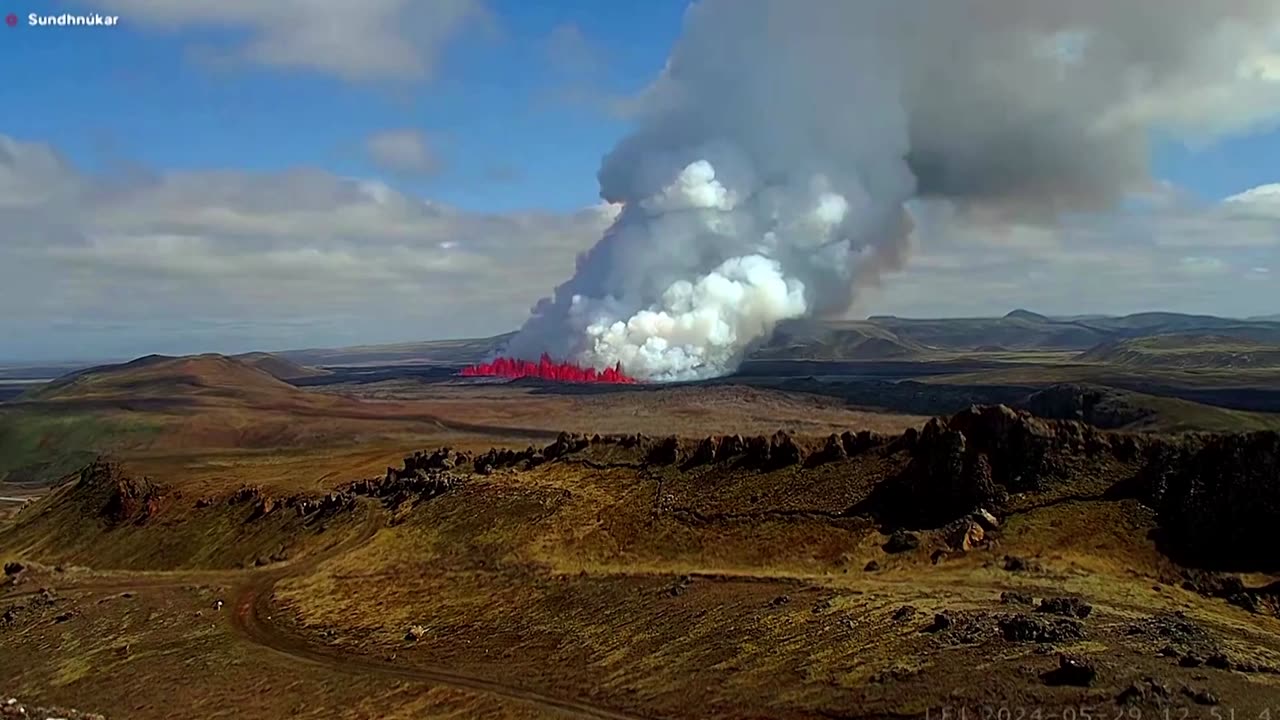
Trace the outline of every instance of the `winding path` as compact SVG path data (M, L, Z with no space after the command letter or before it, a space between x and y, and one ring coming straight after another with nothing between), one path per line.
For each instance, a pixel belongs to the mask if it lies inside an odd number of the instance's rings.
M316 646L301 638L284 633L269 622L271 590L278 578L250 583L240 589L232 616L232 626L238 634L257 645L292 660L325 667L339 673L354 673L444 685L481 692L524 703L559 714L574 717L620 720L639 720L642 716L619 712L580 701L552 696L539 692L473 676L464 675L440 667L399 665L365 656L343 653Z
M284 579L304 575L326 560L339 556L369 541L383 527L384 517L375 512L357 534L319 553L295 561L247 571L184 571L140 573L129 581L116 576L68 583L54 588L62 591L129 592L169 589L197 584L223 583L235 585L230 623L233 633L242 640L289 660L330 669L334 672L422 682L479 692L522 703L562 716L616 720L645 720L644 716L613 710L583 701L555 696L489 679L463 674L438 666L404 665L321 646L282 630L271 623L271 600L275 585ZM41 592L33 590L4 594L0 600L9 600Z
M488 679L462 674L437 666L401 665L367 656L347 653L314 644L303 638L284 632L270 622L273 587L283 579L303 575L325 561L356 548L370 540L383 526L382 515L374 513L359 534L323 552L296 563L276 567L257 572L236 589L231 624L234 632L247 641L291 660L324 667L340 673L353 673L398 679L405 679L481 692L524 703L565 716L617 720L643 720L643 716L620 712L581 701L558 697Z

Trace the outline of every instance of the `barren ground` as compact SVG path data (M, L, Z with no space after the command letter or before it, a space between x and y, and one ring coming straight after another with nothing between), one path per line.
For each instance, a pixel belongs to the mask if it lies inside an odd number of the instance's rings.
M28 702L102 712L113 718L393 718L454 717L739 718L933 717L965 707L974 718L1245 718L1280 717L1280 567L1267 550L1278 501L1275 432L1204 437L1102 433L1078 423L1048 423L1004 409L989 409L926 425L927 417L873 411L833 397L735 385L552 392L534 385L386 382L299 389L218 360L183 360L174 368L153 362L0 407L8 416L0 469L59 470L56 487L14 480L0 484L0 559L8 564L0 591L0 690Z

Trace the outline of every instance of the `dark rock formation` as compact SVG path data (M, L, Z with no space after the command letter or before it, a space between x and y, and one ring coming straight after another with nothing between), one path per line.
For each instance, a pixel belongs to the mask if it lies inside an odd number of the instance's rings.
M1000 603L1005 604L1024 605L1029 606L1034 604L1034 597L1028 593L1016 591L1005 591L1001 593Z
M799 464L802 460L803 454L802 450L791 435L780 431L770 439L770 451L771 467L778 468L787 467Z
M1083 625L1077 620L1065 618L1051 618L1039 617L1022 613L1000 616L996 621L1003 639L1012 642L1025 642L1052 643L1082 639L1084 635Z
M1174 554L1190 563L1221 568L1268 570L1280 568L1280 554L1275 552L1275 518L1280 517L1280 432L1256 432L1248 434L1195 436L1169 440L1150 446L1143 480L1148 502L1157 509L1165 543Z
M592 440L584 435L562 432L553 443L544 448L541 453L544 458L549 461L562 457L571 453L580 451L590 446Z
M647 458L648 462L655 465L672 465L679 462L681 449L681 445L679 439L674 436L670 436L659 441L651 448Z
M862 454L875 448L882 447L889 441L887 437L871 431L863 430L855 434L848 431L841 434L840 438L846 455L851 456Z
M949 428L943 421L935 419L927 423L911 446L909 465L900 477L889 479L877 492L879 499L879 513L891 524L910 524L935 527L963 516L982 506L994 506L1003 501L1006 493L993 482L990 462L971 450L965 433Z
M823 464L841 461L848 457L845 443L841 436L833 433L827 437L820 449L811 454L805 461L806 467L815 467Z
M1132 683L1116 696L1115 701L1118 705L1126 706L1153 703L1164 705L1172 698L1172 692L1166 683L1160 679L1147 677Z
M1104 387L1068 383L1050 386L1032 394L1018 405L1038 417L1047 419L1080 421L1101 429L1119 429L1151 417L1153 410L1135 407L1127 403L1123 392Z
M950 628L956 623L949 612L943 611L935 614L932 624L925 629L925 632L940 632Z
M1097 670L1093 663L1087 659L1076 655L1062 654L1059 658L1059 663L1058 667L1041 675L1047 685L1088 687L1093 684L1097 676Z
M906 552L918 548L920 544L919 537L912 533L899 530L891 534L883 547L886 552L893 553L897 553Z
M1036 611L1069 617L1086 618L1092 613L1092 606L1078 598L1072 597L1043 598Z
M118 464L99 459L82 469L78 475L76 489L101 503L96 514L110 527L130 523L143 524L158 512L164 499L161 488L145 478L136 478L126 475Z
M746 439L745 443L743 465L749 468L767 468L771 463L771 446L768 438L764 436L754 436Z
M685 467L691 467L715 463L720 457L720 449L722 445L722 438L715 436L710 436L699 441L687 462Z

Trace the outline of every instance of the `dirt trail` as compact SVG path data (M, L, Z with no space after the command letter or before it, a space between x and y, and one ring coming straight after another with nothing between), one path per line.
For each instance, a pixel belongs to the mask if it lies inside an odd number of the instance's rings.
M252 570L173 571L140 573L132 580L110 577L77 581L51 586L58 591L89 591L101 593L134 592L180 588L194 585L229 584L238 586L232 591L235 601L229 619L233 632L243 640L293 661L325 667L339 673L352 673L442 685L489 694L527 704L560 716L620 720L644 720L644 716L615 711L578 700L557 697L532 690L450 671L446 668L431 666L405 666L360 655L345 653L313 644L303 638L293 636L272 625L270 603L275 585L282 580L306 574L326 560L339 556L369 541L384 525L384 517L375 511L359 533L319 553L294 561ZM32 590L4 594L0 600L10 600L42 592Z
M383 516L375 514L358 535L302 562L255 574L237 590L231 621L234 631L249 642L296 661L323 666L340 673L357 673L397 679L407 679L478 691L525 703L562 715L619 720L639 720L641 716L614 711L575 700L555 697L531 690L454 672L442 667L399 665L369 657L338 652L286 633L271 624L270 603L274 586L283 579L303 575L324 561L362 545L373 537L383 526Z
M365 656L347 654L316 646L303 639L282 632L270 623L270 601L272 587L278 579L262 579L240 589L232 617L232 624L236 632L255 644L293 660L326 667L339 673L356 673L396 679L405 679L478 691L529 704L541 709L573 717L639 720L642 716L615 711L574 700L551 696L539 692L429 666L406 666Z

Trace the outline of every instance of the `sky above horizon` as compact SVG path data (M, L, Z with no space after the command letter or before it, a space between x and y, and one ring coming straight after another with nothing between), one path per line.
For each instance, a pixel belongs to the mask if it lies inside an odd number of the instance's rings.
M111 359L147 355L327 347L490 335L519 327L533 304L573 273L575 257L597 241L616 211L601 203L596 175L603 156L631 130L637 100L661 72L681 29L685 0L620 3L500 0L314 0L187 2L180 0L21 0L6 5L19 22L0 29L0 48L10 68L0 96L0 362ZM1017 306L1054 316L1163 310L1242 317L1280 312L1280 184L1280 132L1271 121L1202 142L1152 136L1151 171L1159 186L1129 208L1052 224L937 228L947 217L925 220L906 266L860 296L852 314L933 317L1000 315ZM118 15L113 27L28 26L29 13Z

